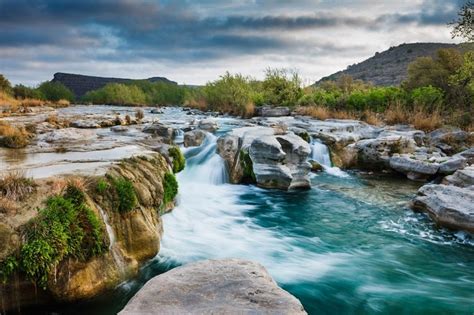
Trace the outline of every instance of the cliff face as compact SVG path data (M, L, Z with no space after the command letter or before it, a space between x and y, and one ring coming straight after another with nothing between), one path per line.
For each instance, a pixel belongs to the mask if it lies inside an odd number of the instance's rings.
M462 50L467 49L461 45L441 43L413 43L411 44L403 44L379 53L378 52L372 57L359 63L348 66L345 70L337 72L321 79L316 84L326 80L336 80L343 75L350 75L355 79L359 79L367 82L371 82L376 85L385 86L399 85L407 76L407 68L409 64L419 57L426 56L434 56L437 50L443 48L456 48Z
M31 226L39 226L38 219L42 214L35 209L39 207L44 208L45 200L66 190L64 185L72 179L50 178L39 184L37 192L23 202L21 211L6 218L0 227L0 239L4 240L0 246L0 258L3 268L8 257L17 257L18 268L8 276L0 286L1 310L18 310L23 306L51 301L73 301L90 298L114 287L121 282L137 274L140 265L158 254L162 232L162 221L159 212L168 211L174 206L172 201L164 205L165 174L172 172L170 166L164 157L158 154L128 159L111 167L105 176L89 178L74 177L74 182L80 182L84 196L83 205L87 207L97 219L104 246L100 253L85 259L80 259L72 253L67 254L48 271L46 283L42 285L29 277L21 267L25 245L31 234ZM128 190L134 192L131 199L126 193L127 189L116 187L128 187L118 183L130 183ZM121 209L122 203L134 200L126 210ZM85 229L86 234L91 235L91 230ZM0 274L5 277L4 269ZM62 189L57 188L62 185Z
M101 88L109 83L129 83L138 80L119 78L99 77L75 74L63 73L55 73L52 82L59 82L66 86L74 93L77 98L81 97L87 93L87 92ZM166 78L162 77L151 77L153 78L143 79L150 82L162 82L172 84L177 84L177 83Z

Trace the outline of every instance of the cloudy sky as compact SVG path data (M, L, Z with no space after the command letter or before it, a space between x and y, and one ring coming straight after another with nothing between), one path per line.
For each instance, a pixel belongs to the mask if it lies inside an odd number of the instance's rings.
M51 79L54 72L69 72L93 75L138 78L165 76L180 83L201 84L214 79L227 70L261 78L266 67L280 67L297 69L307 84L369 57L376 52L406 42L452 42L446 23L454 19L463 0L225 0L180 0L176 1L162 0L73 0L69 1L49 0L32 1L22 0L0 0L0 71L14 83L35 85L42 81Z

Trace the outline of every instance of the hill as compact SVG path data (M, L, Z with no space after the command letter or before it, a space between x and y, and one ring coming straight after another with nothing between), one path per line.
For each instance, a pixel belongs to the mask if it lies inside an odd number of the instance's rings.
M468 49L462 45L439 43L412 43L410 44L402 44L395 47L391 47L387 50L383 52L378 52L372 57L362 62L348 66L346 70L340 71L323 78L315 84L328 80L337 80L341 75L346 74L351 76L355 79L359 79L367 82L371 82L375 85L384 86L398 85L406 78L408 65L417 58L423 56L434 56L437 50L443 48L457 48L463 50Z
M120 78L100 77L66 73L55 73L52 82L59 82L63 84L67 87L74 93L76 97L81 97L90 91L98 89L104 86L109 83L128 83L139 80ZM166 78L162 77L151 77L153 78L143 79L152 82L163 82L171 84L177 85L177 83Z

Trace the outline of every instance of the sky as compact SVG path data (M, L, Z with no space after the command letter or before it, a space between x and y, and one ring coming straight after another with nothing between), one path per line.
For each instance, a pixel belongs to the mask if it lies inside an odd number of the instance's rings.
M50 0L0 0L0 71L14 84L21 83L32 86L46 80L50 80L55 72L67 72L91 75L120 77L140 79L156 76L163 76L183 84L204 84L228 71L262 79L266 68L286 68L298 71L306 84L310 84L322 77L344 69L349 65L362 61L378 52L403 43L420 42L453 42L447 23L453 20L464 0L257 0L174 0L74 0L70 1Z

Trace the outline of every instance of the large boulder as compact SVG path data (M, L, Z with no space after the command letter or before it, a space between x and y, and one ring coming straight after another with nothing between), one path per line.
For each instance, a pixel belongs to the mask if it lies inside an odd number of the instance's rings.
M175 130L171 127L160 123L154 123L147 126L143 129L143 132L152 134L163 138L168 141L172 140L175 134Z
M134 296L119 314L123 315L148 314L286 314L290 315L306 314L302 305L296 298L279 287L261 264L234 259L226 260L206 260L176 268L152 279Z
M298 188L310 188L309 172L312 166L306 161L311 151L309 144L300 137L292 133L280 134L280 128L258 127L246 127L236 129L229 134L218 139L217 144L217 152L226 162L230 174L231 182L236 183L251 179L260 187L269 188L287 189Z
M391 157L389 161L390 161L390 167L396 171L406 174L409 179L414 180L425 180L434 175L438 172L440 165L434 162L427 159L417 159L415 155L405 154L401 155L397 154L397 155Z
M454 229L458 229L467 231L474 232L474 191L473 186L465 188L449 185L439 185L431 184L420 187L418 194L413 201L413 209L427 212L433 220L442 226Z
M200 146L206 137L206 132L202 130L196 129L198 130L192 130L184 133L184 146L187 147L196 146Z
M452 154L460 151L465 148L469 139L469 133L458 128L452 127L444 127L431 132L428 135L431 145L437 147L447 154Z

